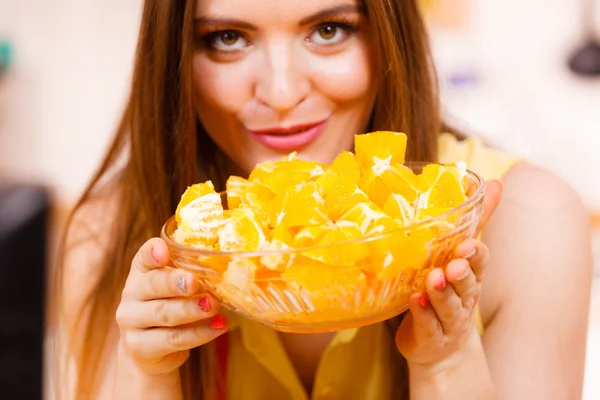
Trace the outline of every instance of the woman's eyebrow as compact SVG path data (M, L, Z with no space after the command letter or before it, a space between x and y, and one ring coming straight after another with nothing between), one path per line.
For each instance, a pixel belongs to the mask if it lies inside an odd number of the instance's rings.
M234 18L211 17L207 16L200 16L195 19L195 25L223 26L231 27L254 31L259 29L256 26L245 21Z
M256 26L248 22L235 18L204 16L200 16L195 18L195 24L199 25L220 26L225 26L254 31L259 30ZM342 5L336 6L322 10L300 20L299 25L301 26L309 24L314 21L323 19L335 15L344 13L355 12L364 13L364 7L352 4L344 4Z
M325 9L317 12L311 15L300 20L299 25L303 26L309 24L314 21L319 20L325 19L334 15L346 13L364 13L365 11L364 6L353 4L344 4Z

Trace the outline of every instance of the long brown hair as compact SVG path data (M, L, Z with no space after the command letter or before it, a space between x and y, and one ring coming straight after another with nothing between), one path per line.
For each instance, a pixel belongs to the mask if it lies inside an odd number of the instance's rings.
M91 199L106 180L118 187L120 195L118 221L110 232L110 242L100 272L100 278L84 305L89 316L84 322L83 335L69 348L77 364L77 399L89 398L97 380L97 373L109 332L133 255L144 241L153 236L158 236L163 223L174 211L181 194L188 185L210 179L222 190L230 163L210 139L198 121L193 104L194 86L192 75L192 60L195 44L193 28L197 0L146 0L144 4L130 95L122 120L105 158L75 207L74 212ZM409 137L407 159L417 161L437 160L437 138L442 128L439 114L435 78L430 57L425 27L416 0L364 0L373 35L373 43L379 86L368 130L392 130L406 132ZM190 358L181 369L183 391L186 398L202 399L200 355L206 349L200 348L191 352ZM62 283L63 266L59 265L56 285ZM63 242L62 255L68 251ZM398 320L389 322L397 326Z

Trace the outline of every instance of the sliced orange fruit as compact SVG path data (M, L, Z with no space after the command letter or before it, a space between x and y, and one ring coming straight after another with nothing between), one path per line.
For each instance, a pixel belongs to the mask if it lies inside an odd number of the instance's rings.
M430 239L427 237L414 237L402 231L393 232L377 241L370 242L371 254L369 258L371 268L378 279L382 280L397 277L404 273L410 273L411 270L419 270L425 263L429 255L428 243Z
M316 246L320 244L324 236L327 231L328 227L327 225L316 226L304 227L297 233L293 239L292 246L295 248L303 248Z
M373 166L378 162L390 165L400 165L404 163L407 143L407 137L404 133L387 131L379 131L355 136L355 149L357 161L364 169Z
M207 181L207 182L195 184L188 187L182 196L176 210L175 217L178 224L181 222L181 209L186 206L190 203L208 194L216 194L212 181Z
M297 292L299 297L310 303L309 307L319 310L326 310L334 307L338 313L342 309L348 309L357 306L356 301L362 300L356 298L356 292L366 284L366 277L359 268L338 268L304 256L299 256L289 268L280 275L287 281L292 291Z
M245 257L233 259L229 262L227 269L223 275L221 285L227 286L230 285L240 289L242 289L255 280L256 275L259 270L257 263L252 259Z
M324 208L324 201L315 182L303 182L298 185L297 190L288 192L282 200L280 213L275 210L276 219L276 223L292 228L297 227L314 226L328 223L329 221ZM272 208L278 206L272 204Z
M218 272L224 272L227 270L228 266L231 261L231 257L218 255L214 255L210 256L202 256L198 258L199 263L203 266Z
M297 233L297 229L287 227L283 225L278 225L271 231L270 240L276 240L280 242L284 243L292 248L294 237Z
M174 239L178 242L190 246L203 249L210 249L217 241L220 229L227 220L224 216L224 211L222 207L220 195L214 193L204 194L181 207L179 213L181 221L173 235Z
M222 251L255 251L263 248L266 243L266 237L263 228L259 222L260 218L252 208L248 207L242 207L232 210L231 217L223 226L219 233L219 246Z
M266 251L273 252L270 254L265 254L260 257L260 263L268 269L272 271L276 271L281 272L291 266L296 255L295 253L285 252L282 250L287 250L291 248L284 242L277 239L274 239L266 245L264 249ZM281 250L282 252L276 252Z
M258 163L247 179L231 175L226 184L228 210L223 210L220 197L210 181L188 187L175 211L178 227L173 238L183 244L216 251L264 251L260 255L240 258L221 254L199 258L199 263L224 275L221 290L225 293L238 293L230 302L241 309L252 309L243 293L248 290L282 290L293 296L295 301L317 309L318 318L339 318L340 309L355 314L363 307L373 306L366 299L381 295L380 290L409 291L421 282L427 271L423 266L438 262L437 257L452 250L448 235L454 234L459 223L460 213L447 214L466 200L466 166L459 163L446 165L429 164L417 175L404 164L408 136L400 132L379 131L355 136L354 152L342 151L330 165L300 159L296 152L280 159Z
M249 181L257 181L264 182L265 177L266 177L275 170L276 166L276 161L268 160L258 163L251 172L249 176Z
M344 177L352 182L356 184L359 182L361 173L359 166L353 153L348 151L343 151L337 156L329 167L329 170L339 175Z
M368 201L367 195L359 189L357 185L345 177L337 174L332 171L327 171L316 180L315 182L324 200L325 211L329 219L336 221L347 211L355 205L359 203Z
M400 194L412 204L417 199L418 193L417 177L410 169L404 166L391 166L384 164L378 164L365 171L358 186L368 195L369 199L382 208L390 193Z
M346 221L352 222L357 224L362 234L366 235L368 231L372 229L376 221L389 218L379 207L372 202L366 202L357 204L349 210L337 222Z
M428 194L427 204L427 208L446 208L450 209L458 206L465 202L467 198L465 194L464 189L461 183L453 173L445 170L440 176L430 190Z
M233 209L238 207L242 202L244 196L251 182L241 177L235 176L230 176L227 181L226 185L227 203L228 209Z
M386 200L383 207L383 211L389 216L397 219L401 222L403 226L408 226L415 218L415 211L412 205L408 201L405 197L399 194L391 193Z
M324 173L324 169L321 164L314 162L306 161L296 158L291 158L287 160L281 160L274 162L274 168L266 175L261 177L260 181L275 194L279 194L284 193L295 186L307 181L314 180Z
M466 167L457 163L445 165L434 163L424 166L417 178L419 191L424 192L428 192L435 184L441 175L445 172L450 172L462 185L462 180L466 174Z
M337 223L323 227L323 233L318 235L315 245L320 247L308 250L304 254L308 257L335 266L352 266L369 256L369 251L367 245L363 242L358 241L354 241L363 237L362 233L357 223L349 221L338 221ZM353 241L352 243L343 243Z

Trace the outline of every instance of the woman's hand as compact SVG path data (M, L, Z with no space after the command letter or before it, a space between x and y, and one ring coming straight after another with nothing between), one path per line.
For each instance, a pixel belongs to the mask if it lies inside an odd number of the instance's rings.
M451 260L445 269L437 268L431 271L426 278L426 288L424 293L416 293L411 297L409 305L411 311L403 320L396 334L397 347L410 365L432 366L456 358L467 345L468 341L478 335L475 319L475 310L480 296L482 283L490 258L488 248L480 240L468 239L457 247L455 259ZM486 184L486 194L484 198L484 211L477 232L482 230L498 205L502 191L502 184L498 181L491 181Z
M459 246L456 253L458 258L454 259L447 265L445 274L441 268L436 268L429 273L426 279L426 292L414 294L410 300L410 312L404 319L396 334L397 347L409 364L422 365L434 365L447 360L460 353L461 349L473 335L477 333L475 319L475 309L480 295L482 280L489 261L489 251L483 243L470 238Z
M224 315L218 315L219 305L214 299L206 294L198 293L199 287L197 279L191 274L182 270L169 267L169 254L167 246L161 239L153 238L146 242L139 250L134 259L122 295L122 299L116 313L116 318L120 331L120 348L140 371L150 375L164 375L175 371L188 359L189 349L205 344L227 331L228 321Z

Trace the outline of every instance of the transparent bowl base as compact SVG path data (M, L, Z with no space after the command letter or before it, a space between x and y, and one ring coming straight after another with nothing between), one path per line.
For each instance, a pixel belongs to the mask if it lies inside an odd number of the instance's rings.
M287 333L309 333L313 334L318 333L327 333L350 329L357 328L382 322L397 316L408 310L408 305L403 305L403 306L384 312L366 317L361 319L318 323L299 326L298 324L282 324L270 323L262 321L257 321L274 330Z

